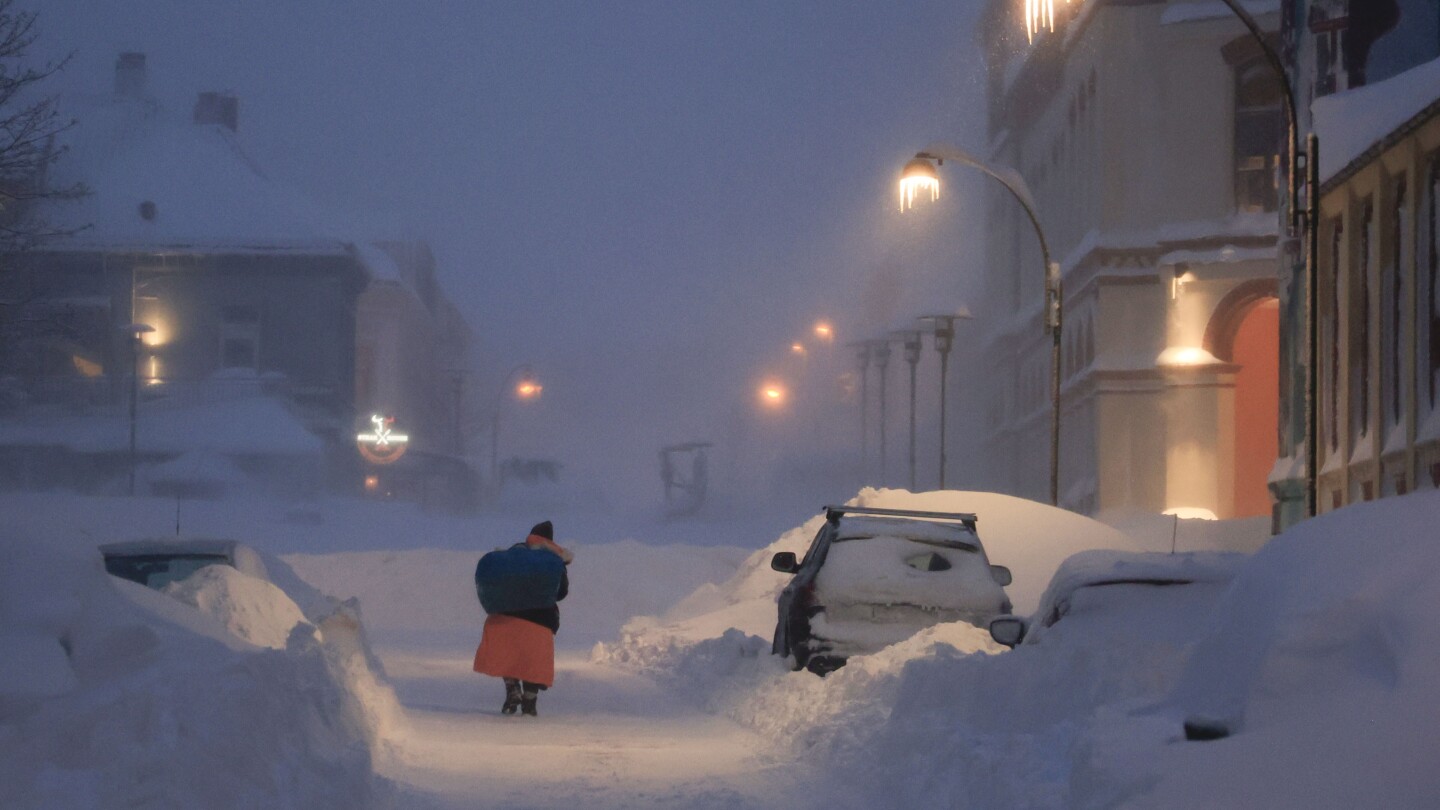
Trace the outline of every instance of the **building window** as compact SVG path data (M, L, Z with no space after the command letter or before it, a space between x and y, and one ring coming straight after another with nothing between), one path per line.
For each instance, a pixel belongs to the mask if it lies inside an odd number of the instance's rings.
M1376 245L1375 233L1376 225L1373 201L1366 201L1362 210L1361 226L1359 230L1358 261L1351 281L1353 294L1351 302L1350 383L1351 436L1357 442L1367 435L1370 422L1369 400L1372 369L1370 363L1372 339L1373 341L1370 273L1374 265L1373 255Z
M1260 58L1241 63L1236 69L1234 123L1235 195L1236 209L1241 212L1267 212L1277 210L1279 197L1279 148L1282 125L1281 89L1271 67Z
M1344 225L1342 219L1337 218L1332 225L1328 273L1326 277L1329 283L1326 299L1322 303L1324 315L1322 342L1329 347L1329 353L1326 374L1325 406L1327 427L1332 452L1338 451L1339 445L1338 417L1339 365L1339 312L1343 250Z
M222 308L222 321L220 339L220 366L225 369L238 368L259 370L260 346L260 323L259 308L251 305L227 305Z
M1403 362L1403 318L1405 247L1410 240L1410 224L1407 207L1407 188L1405 180L1402 176L1394 184L1388 259L1382 269L1382 317L1383 343L1381 381L1384 402L1386 433L1399 425L1404 413L1404 395L1406 385L1402 374Z

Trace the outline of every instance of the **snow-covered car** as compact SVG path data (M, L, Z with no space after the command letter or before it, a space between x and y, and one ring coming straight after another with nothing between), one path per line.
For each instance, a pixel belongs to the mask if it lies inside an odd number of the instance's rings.
M1056 570L1032 617L998 616L989 621L989 632L996 642L1010 647L1033 644L1084 616L1086 638L1095 641L1106 635L1130 637L1143 633L1177 643L1193 636L1247 555L1237 553L1199 552L1177 554L1091 550L1072 555Z
M99 546L108 573L160 591L168 584L184 580L205 566L218 564L227 565L245 574L268 581L270 577L265 563L255 550L237 541L199 538L160 538L110 543Z
M946 622L964 621L983 628L993 615L1010 613L1011 604L1003 588L1011 582L1010 570L990 563L977 534L975 514L828 506L825 520L801 562L793 552L779 552L771 559L772 570L795 575L778 597L778 621L772 644L773 654L793 656L794 666L822 675L841 667L851 655L871 653L907 638L923 628Z

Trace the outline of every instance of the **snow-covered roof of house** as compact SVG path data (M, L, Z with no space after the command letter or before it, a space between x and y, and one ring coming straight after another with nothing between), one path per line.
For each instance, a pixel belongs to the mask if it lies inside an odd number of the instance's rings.
M45 215L57 225L90 225L73 237L53 243L53 249L168 250L191 252L344 252L351 239L329 215L297 193L270 179L243 151L235 133L222 125L192 123L150 100L109 96L66 98L67 110L78 118L76 126L62 137L69 150L50 172L53 184L84 183L92 193L78 201L58 204Z
M1338 178L1373 149L1379 150L1389 136L1440 113L1440 59L1435 59L1380 82L1315 100L1311 108L1315 130L1319 137L1320 173L1322 184Z

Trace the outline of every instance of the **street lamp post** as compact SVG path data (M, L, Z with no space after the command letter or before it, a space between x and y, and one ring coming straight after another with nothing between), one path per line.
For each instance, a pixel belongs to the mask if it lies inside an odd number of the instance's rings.
M908 447L909 489L913 493L916 489L916 411L917 369L922 347L921 332L917 330L899 330L891 335L902 343L904 358L909 367L909 437Z
M875 360L879 375L879 390L878 394L879 414L879 458L881 483L883 483L888 471L887 450L887 368L891 353L889 341L884 338L871 341L871 354Z
M938 489L942 490L946 488L946 413L948 356L952 348L955 331L954 324L957 319L970 316L967 313L960 315L941 315L921 316L918 321L931 323L935 346L940 357L939 398L939 464Z
M868 462L869 439L868 434L868 369L870 364L871 350L871 345L869 341L859 341L847 344L855 349L860 373L860 415L861 437L861 461L860 470L862 479Z
M541 385L533 379L533 372L529 364L522 364L513 368L507 375L502 383L492 414L490 453L491 490L498 495L499 491L498 462L498 446L501 410L512 383L518 375L524 374L523 380L516 388L516 394L524 399L532 399L539 396L543 389Z
M134 323L122 327L121 331L129 336L132 357L131 372L131 383L129 393L129 461L128 492L132 498L136 493L136 469L138 465L137 430L138 402L138 382L140 374L140 350L143 343L143 335L156 331L148 324Z
M1062 318L1062 282L1058 263L1052 262L1048 245L1039 222L1035 204L1025 181L1014 169L986 164L963 150L947 144L932 144L905 165L900 183L901 209L911 206L920 192L929 190L932 200L938 196L939 178L933 161L940 165L949 160L978 170L999 181L1021 205L1034 229L1040 245L1045 280L1043 317L1045 333L1052 337L1051 362L1051 404L1050 503L1058 506L1060 421L1060 374Z

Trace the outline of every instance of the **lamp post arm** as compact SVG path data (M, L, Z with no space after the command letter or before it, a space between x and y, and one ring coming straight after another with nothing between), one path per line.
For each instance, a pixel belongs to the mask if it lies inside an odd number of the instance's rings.
M1292 228L1298 227L1303 214L1298 205L1301 179L1298 169L1298 157L1301 153L1299 143L1298 111L1289 75L1280 56L1267 40L1264 32L1253 16L1241 4L1239 0L1222 0L1229 9L1240 19L1259 46L1278 80L1284 97L1288 129L1289 209Z
M961 148L946 143L933 143L916 156L942 162L949 160L979 170L1002 184L1022 206L1037 236L1048 276L1051 260L1048 243L1041 228L1036 211L1037 206L1023 177L1013 168L987 164Z
M949 160L979 170L1002 184L1020 204L1029 219L1039 242L1044 268L1044 309L1042 315L1046 333L1051 336L1051 437L1049 483L1050 503L1059 506L1059 472L1061 385L1061 338L1063 307L1062 280L1059 266L1051 260L1048 244L1038 219L1034 200L1022 176L1012 168L987 164L964 150L949 144L934 143L916 156L942 162ZM942 438L942 489L943 485L944 451ZM945 373L942 359L942 380Z

